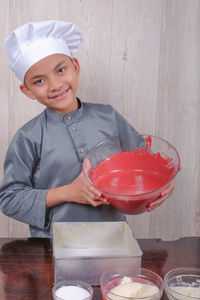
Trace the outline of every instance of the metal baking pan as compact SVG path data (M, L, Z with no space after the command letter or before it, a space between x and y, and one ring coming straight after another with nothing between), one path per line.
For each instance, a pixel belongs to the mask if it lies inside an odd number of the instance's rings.
M100 276L106 269L113 267L127 267L131 264L136 271L140 270L142 252L138 244L130 227L127 222L57 222L53 224L53 245L54 267L54 279L55 283L62 280L81 280L86 281L92 285L99 285Z

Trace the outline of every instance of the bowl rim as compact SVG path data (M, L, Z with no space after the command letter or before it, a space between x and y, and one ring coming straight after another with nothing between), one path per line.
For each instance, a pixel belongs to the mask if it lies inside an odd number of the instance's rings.
M160 275L159 275L155 272L149 269L145 268L140 268L140 271L146 271L158 278L158 279L161 283L161 288L160 288L157 286L159 289L159 291L155 294L152 295L152 297L155 297L159 295L162 295L164 290L164 282ZM102 283L103 277L106 273L111 271L114 270L119 270L119 272L118 273L123 270L123 272L125 268L121 267L113 267L108 269L103 272L100 278L100 288L102 292ZM124 296L123 297L111 292L110 293L114 296L121 297L125 300L131 300L132 298ZM145 278L145 275L139 274L138 272L134 272L134 269L133 272L132 276L142 277ZM151 298L148 295L147 297L133 298L137 300L141 299L145 300L146 298L147 300ZM116 274L116 276L119 275L121 274ZM149 281L151 281L150 278ZM113 276L115 276L114 274ZM125 276L124 274L123 276Z
M67 280L62 280L55 283L54 284L52 288L52 295L54 298L54 294L58 299L62 300L61 298L55 295L56 290L57 290L57 286L59 286L58 289L59 288L63 286L74 286L79 287L86 290L90 293L90 297L89 295L88 297L83 299L83 300L87 300L91 297L93 297L94 291L93 287L87 282L78 280L69 280L65 279ZM58 285L62 285L60 286Z
M199 277L200 280L200 268L196 267L178 267L170 270L165 274L164 279L164 285L165 291L168 295L169 294L174 297L175 296L184 296L189 298L187 299L192 299L196 300L200 298L188 296L172 290L169 284L168 283L168 277L175 272L177 272L181 274L174 275L171 279L176 277L179 276L192 276ZM191 272L195 272L199 273L198 275Z
M165 189L166 187L170 185L170 184L174 179L178 173L180 171L181 167L180 157L178 152L174 146L170 143L164 139L157 136L151 134L141 133L136 133L136 136L152 137L156 139L158 139L168 144L169 148L171 148L175 151L177 158L178 161L177 166L177 170L173 177L166 183L160 187L152 191L129 195L119 194L117 194L118 200L123 198L124 199L130 200L130 198L136 198L133 200L137 201L138 200L139 201L141 199L137 199L138 197L151 195L152 193L156 193L160 191ZM85 172L84 167L87 156L99 146L109 139L119 138L119 136L114 136L106 138L105 139L99 142L90 149L86 154L83 160L82 169L84 175L87 181L94 187L101 192L106 194L111 197L115 197L117 195L116 194L108 192L106 192L99 188L95 186ZM131 134L126 134L129 135ZM126 151L121 151L124 152Z

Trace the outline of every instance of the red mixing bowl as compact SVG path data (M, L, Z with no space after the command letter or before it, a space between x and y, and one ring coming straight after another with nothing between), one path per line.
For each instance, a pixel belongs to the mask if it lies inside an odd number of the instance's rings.
M141 134L134 136L129 136L125 135L120 141L119 137L111 137L99 143L88 152L83 162L83 172L88 182L101 191L103 196L107 198L114 207L125 214L139 214L145 212L149 203L157 199L160 195L161 191L165 189L174 178L180 169L180 158L176 149L168 142L156 136Z

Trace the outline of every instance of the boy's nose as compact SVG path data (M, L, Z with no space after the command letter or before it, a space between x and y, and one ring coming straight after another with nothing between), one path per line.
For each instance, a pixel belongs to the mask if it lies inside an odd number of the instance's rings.
M55 79L51 79L53 80L50 80L48 85L49 87L49 89L51 92L56 91L62 89L62 83L59 81Z

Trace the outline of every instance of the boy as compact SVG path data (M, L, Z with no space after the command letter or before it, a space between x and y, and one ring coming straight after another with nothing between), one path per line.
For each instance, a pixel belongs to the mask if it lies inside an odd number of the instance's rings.
M102 197L100 192L88 184L82 173L82 162L88 150L101 141L108 137L115 136L121 136L125 133L130 134L135 138L136 132L119 113L109 105L94 104L81 102L76 96L80 71L79 61L73 56L82 41L81 32L73 23L52 20L41 22L29 23L20 27L10 34L6 40L6 45L10 66L22 83L19 88L26 96L43 104L47 107L42 113L30 121L17 131L8 149L4 166L5 173L0 188L0 207L3 213L15 219L29 224L32 237L52 237L52 223L56 221L110 221L125 220L125 216L116 210ZM161 204L171 193L173 189L173 183L163 194L160 198L149 206L149 210Z

